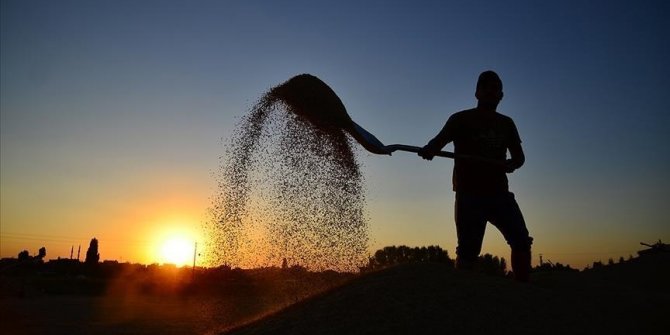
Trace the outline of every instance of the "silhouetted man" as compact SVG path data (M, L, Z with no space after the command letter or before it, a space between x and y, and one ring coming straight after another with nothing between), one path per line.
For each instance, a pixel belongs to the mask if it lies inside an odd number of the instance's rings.
M500 230L512 250L511 258L513 271L517 280L525 282L529 280L532 240L526 227L522 214L513 194L509 191L506 173L511 173L523 165L525 158L516 126L511 118L498 113L496 109L503 96L502 81L494 71L485 71L479 75L475 95L478 101L477 107L453 114L436 137L420 150L419 155L423 158L429 160L447 144L453 141L456 154L475 156L499 161L500 165L475 159L459 158L455 160L453 175L453 188L456 193L455 216L458 242L457 251L457 268L472 268L480 253L487 222L490 222ZM507 159L508 149L511 158Z

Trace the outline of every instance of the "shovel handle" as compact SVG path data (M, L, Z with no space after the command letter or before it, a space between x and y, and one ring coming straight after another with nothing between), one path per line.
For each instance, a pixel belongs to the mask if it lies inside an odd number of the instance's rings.
M422 148L420 147L400 144L391 144L393 145L388 145L384 148L391 152L398 151L396 150L418 153ZM448 158L455 158L458 156L454 153L445 151L440 151L435 154L435 156L438 156Z
M471 155L457 154L452 152L444 151L439 151L434 155L436 156L455 159L465 159L488 163L498 165L504 166L506 162L499 160ZM383 147L390 153L398 150L403 151L418 153L422 149L421 147L399 144L394 144Z

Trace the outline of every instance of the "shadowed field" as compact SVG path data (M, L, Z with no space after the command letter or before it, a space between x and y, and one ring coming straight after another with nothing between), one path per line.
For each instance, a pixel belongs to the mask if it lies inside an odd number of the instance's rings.
M121 273L95 276L46 274L34 273L0 275L0 334L216 334L229 327L254 320L349 280L353 274L331 272L309 272L299 267L244 270L216 269L200 269L194 280L190 269L162 268L119 264L114 267L126 270Z
M552 334L597 333L622 334L658 334L668 327L666 319L670 310L670 258L666 255L657 255L651 258L580 273L536 273L530 285L519 284L508 279L469 272L459 272L442 265L429 263L399 266L358 278L347 286L293 306L263 320L229 332L231 334L427 334L435 333L456 334Z
M167 278L132 275L101 283L76 277L65 286L47 279L48 285L28 278L28 290L21 296L6 293L17 292L9 277L0 277L4 294L0 296L0 333L5 334L358 334L576 334L597 333L620 334L661 334L666 329L670 300L670 254L658 254L583 272L535 272L529 285L519 284L508 278L480 273L459 271L440 263L404 264L358 276L333 273L313 273L298 269L290 270L272 269L239 271L235 270L215 271L208 275L202 274L198 282L180 285L174 275L175 284L167 285Z

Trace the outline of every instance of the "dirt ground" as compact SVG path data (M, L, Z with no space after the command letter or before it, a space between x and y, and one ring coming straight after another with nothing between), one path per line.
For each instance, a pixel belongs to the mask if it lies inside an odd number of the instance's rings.
M653 259L639 260L579 273L556 272L534 273L532 284L520 284L506 278L470 272L457 271L442 264L430 263L403 265L360 276L341 286L294 304L272 300L231 298L221 294L201 295L156 295L136 297L122 294L97 296L55 295L0 298L0 334L306 334L430 334L437 333L460 334L665 334L670 323L667 318L670 311L670 257L664 255Z
M298 304L258 322L227 332L233 334L449 334L666 334L669 326L668 317L670 310L670 257L664 255L654 260L620 265L579 273L536 273L531 284L520 284L505 278L457 271L438 264L419 264L400 266L360 278L340 289Z
M147 297L136 298L103 296L99 297L81 296L42 296L27 298L12 298L0 300L0 333L5 334L197 334L218 333L229 326L249 317L243 310L248 307L228 303L223 299L207 298Z

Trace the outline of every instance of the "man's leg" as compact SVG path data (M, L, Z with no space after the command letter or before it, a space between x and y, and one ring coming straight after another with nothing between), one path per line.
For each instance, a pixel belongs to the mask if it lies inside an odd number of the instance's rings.
M529 282L531 266L531 247L533 239L529 235L522 213L512 193L508 193L500 196L495 202L493 209L493 218L492 222L502 233L511 248L511 260L512 270L517 281L524 282Z
M530 247L521 249L517 248L512 248L511 255L511 262L514 275L515 279L520 282L530 282L531 260L531 251Z
M471 269L476 262L481 251L483 239L487 222L485 213L484 202L481 197L456 193L455 218L457 231L458 245L456 251L457 256L456 267L460 269Z

